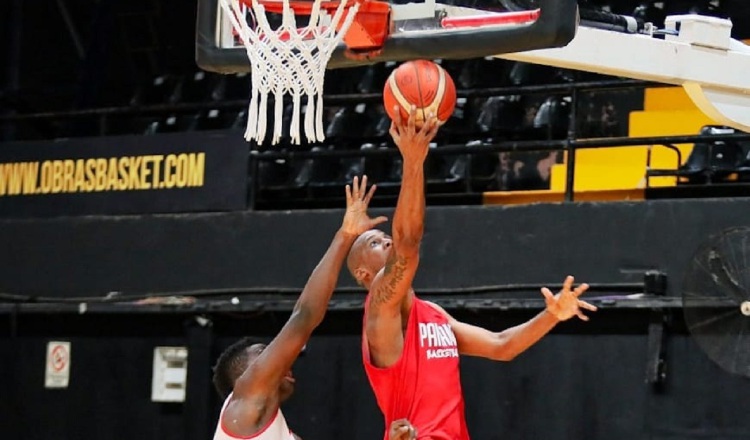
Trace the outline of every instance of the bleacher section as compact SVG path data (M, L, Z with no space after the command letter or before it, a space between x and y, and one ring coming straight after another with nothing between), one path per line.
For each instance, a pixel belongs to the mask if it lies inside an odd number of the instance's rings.
M597 149L580 149L576 151L574 181L574 199L583 201L602 200L639 200L644 198L646 188L673 187L686 180L675 176L647 176L647 170L676 171L687 162L693 149L693 144L677 144L670 148L657 144ZM645 89L643 110L630 112L628 137L698 135L703 127L717 123L697 109L681 87L653 87ZM491 204L528 203L538 201L552 202L563 201L566 186L567 156L562 163L553 165L551 170L550 189L525 192L487 192L484 196L484 203Z

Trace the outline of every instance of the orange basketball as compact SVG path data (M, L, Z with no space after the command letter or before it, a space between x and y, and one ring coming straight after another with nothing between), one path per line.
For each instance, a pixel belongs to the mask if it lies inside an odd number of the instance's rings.
M422 124L430 113L434 114L441 124L446 122L453 112L456 102L456 91L454 83L449 74L441 67L433 62L425 60L416 60L403 63L391 73L384 88L383 97L385 109L389 116L394 120L395 112L394 107L398 106L403 121L407 121L412 104L417 107L416 122L418 126Z

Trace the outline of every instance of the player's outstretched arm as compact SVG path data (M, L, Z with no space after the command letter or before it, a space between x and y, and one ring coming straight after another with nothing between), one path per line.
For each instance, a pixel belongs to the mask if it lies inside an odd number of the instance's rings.
M459 352L466 355L477 356L502 361L511 360L523 352L537 342L551 330L558 323L576 316L581 320L588 321L588 317L581 310L597 311L595 306L579 299L589 286L584 283L573 289L574 278L568 275L561 290L556 296L546 287L542 289L542 293L545 297L546 309L527 322L497 333L472 325L457 321L441 308L432 304L447 316L457 340Z
M275 338L249 367L247 371L235 383L235 395L240 394L261 396L277 390L280 382L288 372L315 328L320 324L324 317L330 299L339 276L340 270L352 244L360 234L387 220L385 217L369 218L367 208L376 188L374 184L367 192L367 176L360 180L355 176L352 186L346 185L346 210L341 227L334 237L328 249L311 274L288 320Z
M416 128L416 108L412 106L408 121L401 120L400 111L395 111L396 115L391 127L390 133L402 155L402 182L393 220L392 234L393 238L393 248L382 272L377 275L371 288L372 299L369 306L376 309L384 307L396 312L400 311L400 305L410 288L418 266L419 258L419 250L424 228L425 197L424 190L424 162L428 153L430 143L435 136L440 124L434 115L430 115L422 127Z

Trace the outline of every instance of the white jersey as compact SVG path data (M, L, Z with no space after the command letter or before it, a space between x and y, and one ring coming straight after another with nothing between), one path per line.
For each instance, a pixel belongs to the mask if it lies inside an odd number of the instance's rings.
M216 430L213 439L216 440L233 440L242 439L265 440L295 440L294 435L288 427L284 417L280 409L278 409L270 421L257 433L251 436L243 437L235 436L231 435L224 430L222 422L223 414L231 396L231 394L223 404Z

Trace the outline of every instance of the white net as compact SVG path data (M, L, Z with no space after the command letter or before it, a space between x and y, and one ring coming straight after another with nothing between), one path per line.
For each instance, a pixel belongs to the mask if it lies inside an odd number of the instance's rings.
M334 14L330 16L321 7L321 0L313 1L308 24L302 28L297 27L294 10L289 6L289 0L283 0L282 24L275 29L271 28L263 5L256 0L252 0L251 20L255 21L253 29L248 23L243 4L238 0L220 0L221 5L246 49L251 65L251 76L252 86L245 139L261 144L266 136L268 95L274 94L274 125L271 144L278 144L282 137L284 105L284 95L291 95L293 109L289 133L292 143L299 144L302 112L304 115L304 133L309 142L321 141L325 139L323 124L323 90L326 66L334 50L344 37L358 10L358 2L354 0L341 0ZM306 106L302 105L303 94L306 96Z

